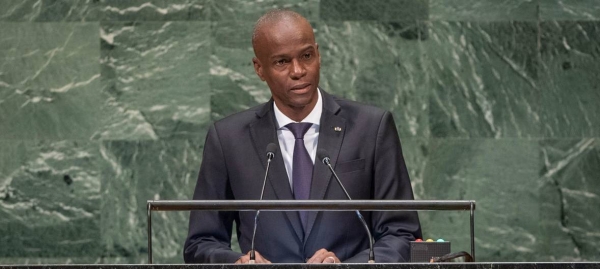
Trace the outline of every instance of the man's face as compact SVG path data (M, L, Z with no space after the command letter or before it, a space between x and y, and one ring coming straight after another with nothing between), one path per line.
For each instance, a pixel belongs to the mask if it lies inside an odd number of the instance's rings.
M289 116L299 111L311 111L318 99L317 87L319 82L320 57L312 28L308 22L297 19L289 19L274 23L262 28L254 44L256 56L253 60L255 71L262 81L266 81L271 91L274 100L279 109L285 114Z

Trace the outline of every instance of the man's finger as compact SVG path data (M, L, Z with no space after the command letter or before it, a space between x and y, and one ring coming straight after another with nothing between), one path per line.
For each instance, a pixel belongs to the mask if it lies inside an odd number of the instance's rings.
M320 249L306 262L309 263L338 263L340 262L335 253L329 251L325 249Z
M323 263L336 263L336 259L335 258L331 256L328 256L323 259Z
M306 262L309 263L321 263L322 261L322 259L319 259L321 255L329 251L325 250L327 249L319 249L319 250L315 252L311 258Z

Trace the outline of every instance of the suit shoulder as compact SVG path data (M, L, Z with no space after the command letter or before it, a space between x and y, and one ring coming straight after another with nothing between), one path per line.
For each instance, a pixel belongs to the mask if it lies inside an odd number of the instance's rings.
M389 111L383 109L375 106L366 104L359 102L346 99L334 96L334 100L338 103L343 111L352 115L360 115L361 117L378 118L380 119L384 114L389 113Z
M254 107L229 115L225 117L214 122L215 127L219 129L223 128L227 129L232 128L237 128L241 127L246 126L253 122L257 119L257 114L269 103L264 103Z

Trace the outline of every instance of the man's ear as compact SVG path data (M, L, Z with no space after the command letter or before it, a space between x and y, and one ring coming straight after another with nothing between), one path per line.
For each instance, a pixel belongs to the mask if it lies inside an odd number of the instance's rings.
M316 51L318 56L319 66L321 63L321 55L320 55L318 43L315 43L316 49Z
M257 75L262 81L265 81L265 79L262 72L262 66L259 60L255 57L254 56L252 60L254 68Z

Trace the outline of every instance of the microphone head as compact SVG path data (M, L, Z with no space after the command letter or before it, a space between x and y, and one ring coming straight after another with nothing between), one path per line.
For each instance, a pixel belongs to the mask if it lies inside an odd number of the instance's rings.
M267 146L266 151L267 155L274 155L277 150L277 145L274 143L269 143Z
M322 148L319 148L317 151L317 155L318 159L319 159L324 163L329 160L328 154L326 150Z

